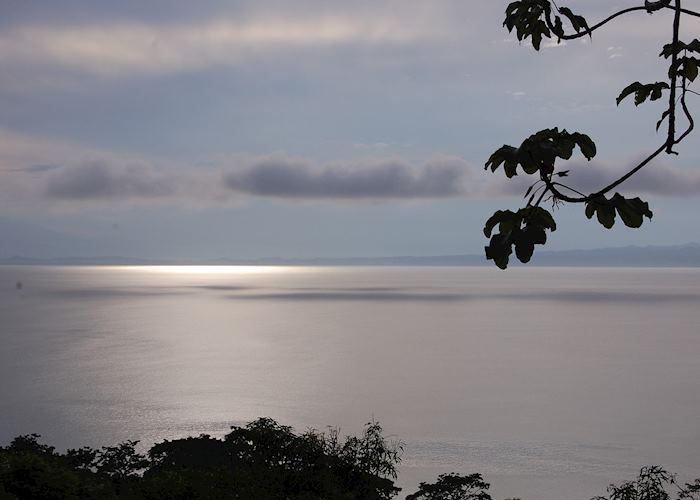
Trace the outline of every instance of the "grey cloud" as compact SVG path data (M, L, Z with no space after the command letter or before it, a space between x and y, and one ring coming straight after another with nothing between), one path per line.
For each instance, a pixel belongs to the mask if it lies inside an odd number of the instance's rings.
M640 171L623 184L619 189L631 193L642 193L662 196L679 197L695 196L700 194L700 170L692 170L680 168L664 163L658 163L649 165ZM585 190L592 191L599 189L618 178L637 164L630 162L625 168L613 167L607 167L601 164L581 165L572 174L572 182L583 186Z
M239 195L297 200L326 200L330 202L348 200L407 200L447 198L472 194L466 190L466 181L472 172L472 166L463 160L449 157L436 158L418 167L401 160L390 160L349 164L335 164L321 168L310 161L279 156L236 161L241 164L234 169L214 166L196 169L173 165L157 165L144 162L125 163L114 159L64 166L41 166L14 170L17 182L26 179L23 186L48 201L70 203L103 202L117 204L124 201L150 203L190 203L205 205L235 201ZM28 173L36 176L30 183Z
M96 199L141 198L158 198L175 194L175 182L173 178L157 172L148 167L142 166L117 167L104 163L92 163L78 166L63 168L49 176L46 188L46 193L50 198L79 200Z
M271 158L254 164L240 172L232 172L225 176L225 183L230 190L256 196L281 198L336 199L404 199L456 197L465 194L464 181L471 168L464 160L454 159L433 160L418 168L397 160L367 165L341 165L318 168L309 163L282 158Z
M636 193L668 197L688 197L700 195L700 170L680 168L666 163L657 162L648 165L616 189L623 193L632 194ZM637 161L628 161L623 164L611 165L594 161L589 163L573 162L570 166L560 165L560 169L570 169L569 177L564 180L566 184L584 193L594 192L604 187L622 176L636 165ZM533 180L528 176L519 176L512 179L501 178L490 185L489 190L492 194L511 195L522 195ZM495 175L504 175L499 171Z
M12 169L10 171L17 172L23 172L33 174L38 173L42 173L46 172L60 168L60 165L48 164L34 164L36 165L31 165L27 167L23 167Z
M43 176L43 196L50 200L77 201L118 201L220 203L235 199L235 195L292 200L363 201L439 199L473 196L523 195L533 179L523 174L507 180L499 170L488 182L488 173L476 172L471 164L459 158L445 157L432 160L417 166L400 159L368 162L342 163L320 166L311 161L280 156L252 160L235 169L214 168L198 171L171 166L155 166L148 164L131 164L125 166L118 162L103 161L64 167L40 164L21 169L15 169L16 175L31 174ZM618 188L621 193L672 197L690 197L700 195L700 170L682 168L661 162L649 165ZM570 175L565 182L581 192L594 192L618 178L636 164L632 161L610 166L599 162L574 162L568 167Z

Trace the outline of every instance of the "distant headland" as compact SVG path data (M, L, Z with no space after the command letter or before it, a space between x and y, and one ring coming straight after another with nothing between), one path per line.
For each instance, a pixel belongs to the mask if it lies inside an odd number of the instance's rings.
M457 255L357 257L328 257L306 258L269 257L250 259L223 258L213 259L146 259L116 256L56 257L29 257L17 256L0 258L0 265L35 265L80 266L124 265L133 266L170 265L215 265L226 266L230 265L331 266L489 266L482 253ZM610 248L555 251L542 251L534 256L530 266L622 267L700 267L700 244L696 243L671 246L630 246Z

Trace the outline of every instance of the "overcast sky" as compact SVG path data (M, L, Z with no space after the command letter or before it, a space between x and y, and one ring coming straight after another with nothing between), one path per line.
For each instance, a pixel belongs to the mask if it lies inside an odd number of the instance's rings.
M517 42L502 26L506 0L283 1L141 0L38 1L2 0L0 8L0 258L17 254L28 256L105 255L178 258L427 255L483 252L483 223L496 208L520 208L527 184L482 171L486 158L504 143L516 145L536 130L556 126L588 133L598 144L599 157L589 163L579 157L571 161L573 183L592 191L664 141L653 129L664 105L657 102L635 108L631 100L616 108L615 97L629 82L662 80L666 71L658 54L669 35L669 14L634 13L587 40L548 45L539 52ZM649 199L656 217L639 231L618 227L610 231L585 218L581 205L554 211L561 228L550 239L549 249L587 248L631 244L680 244L698 240L694 215L700 210L700 143L696 134L679 147L679 157L663 156L620 191ZM615 8L639 5L637 0L578 0L567 4L593 22ZM700 24L687 20L684 32L698 33Z

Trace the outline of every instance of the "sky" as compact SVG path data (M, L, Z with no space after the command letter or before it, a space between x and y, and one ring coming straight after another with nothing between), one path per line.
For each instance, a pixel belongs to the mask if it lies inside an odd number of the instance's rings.
M496 210L522 207L526 178L509 179L483 170L487 157L502 144L516 145L533 132L555 126L589 134L598 144L598 157L589 163L580 155L567 162L573 185L594 191L664 142L654 127L665 106L660 101L635 107L631 101L616 106L615 97L630 82L663 80L666 69L658 54L671 33L668 13L633 13L584 40L545 44L540 53L502 28L505 0L386 0L380 1L282 0L131 0L47 1L1 0L0 5L0 257L113 256L177 259L475 254L487 243L481 231L485 220ZM679 156L662 156L619 191L649 200L655 218L637 231L617 226L610 231L585 218L582 205L557 208L553 212L559 226L548 242L548 250L698 242L694 215L700 211L700 144L696 133L678 147ZM640 1L579 0L566 4L593 23L615 9L639 5ZM683 30L689 41L700 26L695 19L684 21Z

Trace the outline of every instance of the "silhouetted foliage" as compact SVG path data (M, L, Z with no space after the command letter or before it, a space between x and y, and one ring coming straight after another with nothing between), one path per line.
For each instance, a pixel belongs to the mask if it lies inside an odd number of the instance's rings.
M585 18L550 0L516 0L506 7L504 26L516 34L518 41L530 41L534 49L539 51L543 39L569 40L592 36L594 32L617 17L640 10L649 14L662 10L673 10L672 40L662 48L660 56L669 61L667 80L651 83L634 82L621 91L616 101L619 106L628 96L633 95L636 107L647 101L657 101L668 93L668 104L656 125L657 132L664 122L667 128L663 143L620 178L592 193L586 194L563 182L570 171L558 168L557 162L570 160L576 147L589 162L597 154L596 145L588 135L554 128L542 130L525 139L518 147L504 145L493 153L484 166L494 172L502 166L506 177L511 178L519 173L536 177L524 196L528 199L526 207L516 212L499 210L487 221L484 232L490 243L485 248L486 257L502 269L506 269L514 248L517 258L524 263L530 262L535 246L547 243L546 230L555 231L556 225L550 212L540 206L545 202L551 202L552 208L564 202L584 204L586 217L591 220L594 215L600 224L609 229L613 227L617 214L626 226L636 228L641 226L645 217L651 219L653 214L647 203L638 198L626 198L618 193L606 196L662 153L677 154L673 148L689 135L694 128L694 120L686 101L687 95L698 93L688 88L698 77L700 62L700 41L696 39L687 43L679 39L681 20L684 16L700 17L699 13L681 7L681 0L644 1L642 5L621 10L591 27ZM682 111L688 126L681 134L676 131L677 116ZM497 224L498 232L492 233Z
M421 482L419 489L416 493L407 496L405 500L491 500L492 498L487 491L490 485L484 481L480 473L463 476L452 473L450 474L441 474L435 483L427 483Z
M608 488L608 497L600 496L591 500L670 500L674 497L678 500L700 500L700 479L696 479L693 484L679 485L674 475L657 466L642 468L637 478L633 481L626 481L619 485L612 484ZM677 495L672 498L672 494Z
M57 453L54 448L40 443L36 434L16 437L7 447L0 447L0 498L25 500L94 499L193 499L378 500L391 499L401 491L394 484L402 450L401 443L388 441L382 434L382 427L376 422L367 423L361 436L351 436L341 439L337 428L323 433L313 430L300 434L268 418L261 418L242 427L234 426L223 439L203 435L156 443L145 456L136 451L137 440L97 449L86 447L68 450L65 454ZM700 479L681 486L673 475L658 467L642 468L637 479L608 487L608 497L596 497L591 500L700 500ZM435 483L420 483L418 491L407 496L405 500L491 500L489 485L480 474L460 475L453 473L440 475Z
M153 446L145 457L136 451L137 441L129 441L97 450L86 447L69 450L64 454L56 453L54 448L39 443L37 435L19 436L7 448L0 448L0 497L25 499L104 498L188 499L197 498L220 499L391 499L401 490L394 485L396 466L400 460L401 444L385 440L379 423L368 423L360 437L350 436L341 441L338 430L332 429L325 434L312 430L296 435L290 427L279 425L273 419L261 418L243 427L234 427L222 440L206 435L162 442Z

